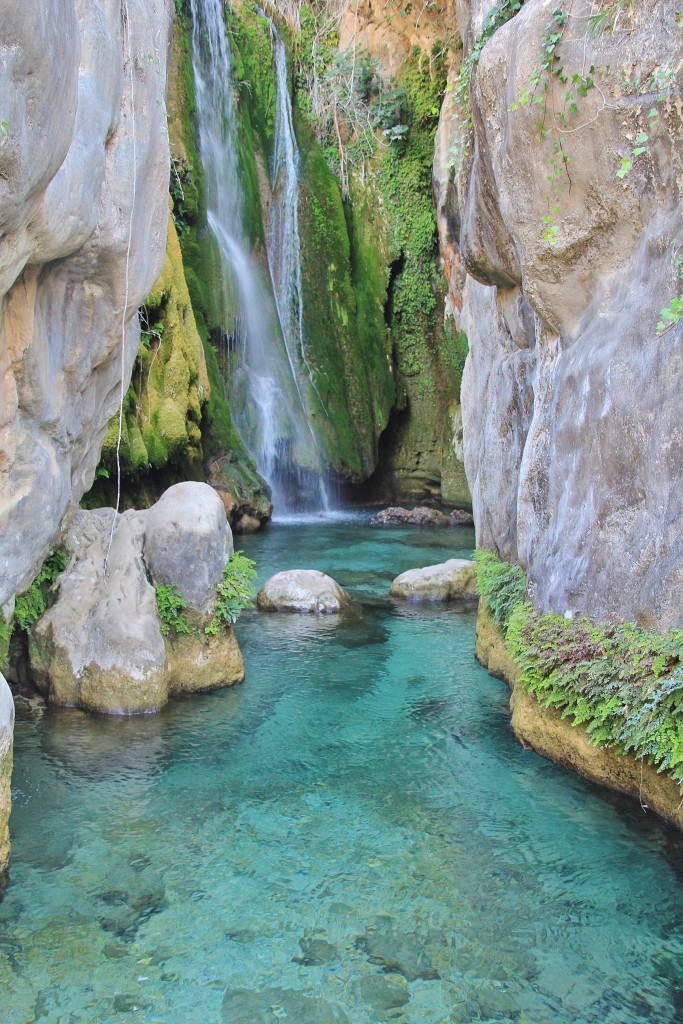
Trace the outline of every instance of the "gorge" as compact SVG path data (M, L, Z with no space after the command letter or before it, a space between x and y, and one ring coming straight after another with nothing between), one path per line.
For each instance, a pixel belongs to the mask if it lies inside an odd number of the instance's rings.
M681 75L683 74L683 7L665 0L56 0L53 18L35 0L0 3L0 874L9 865L9 822L14 848L0 919L9 936L5 980L16 990L15 1020L110 1019L134 1007L147 1020L674 1021L680 1012L679 838L668 826L683 827L682 420L678 398L683 369ZM182 532L209 509L255 554L261 579L284 568L323 569L350 592L351 604L340 616L310 622L230 605L232 540ZM220 834L239 824L229 843L237 911L223 934L198 912L193 944L207 927L213 991L192 1006L173 992L199 982L165 943L193 899L231 906L222 882L213 894L208 880L220 862ZM470 557L475 547L480 604L398 608L388 585L403 570ZM53 1003L39 995L52 929L108 961L89 1008L65 957ZM365 513L351 510L396 503L473 511L474 534L466 527L367 527ZM121 779L141 794L131 837L122 812L91 835L51 765L74 781L85 808L97 803L82 774L118 805ZM195 765L203 793L195 811L183 797L172 843L155 840L150 821L166 819L182 757ZM69 808L63 835L40 861L31 804L42 806L38 780ZM246 647L243 697L236 690L181 702L139 722L103 722L75 709L126 712L160 709L169 694L209 690L242 677L238 641ZM506 693L472 657L511 686L512 729L524 745L634 800L598 793L513 745L504 723ZM626 910L629 873L595 868L626 860L660 886L666 910L658 923L641 892ZM154 863L169 862L173 843L197 851L185 884ZM209 773L229 787L220 743L235 744L235 802L220 800ZM536 923L508 947L495 934L496 907L514 935L526 900ZM149 997L127 975L140 951L159 970ZM558 893L563 849L571 866L557 935L545 893ZM491 907L481 906L480 934L472 919L478 857ZM89 863L112 851L117 865L111 885ZM155 571L155 549L171 553L177 537L177 570ZM621 930L639 952L620 980ZM267 838L303 864L300 887ZM207 593L193 605L191 580L212 565ZM362 850L338 875L331 849ZM579 980L604 945L615 944L602 969ZM582 921L604 928L603 940L583 945ZM82 909L64 924L59 887ZM40 934L34 966L25 966L26 934ZM120 700L110 687L112 665L128 674ZM362 771L375 772L379 804L362 781ZM314 832L314 855L291 837ZM436 850L432 861L416 836L422 828ZM36 918L22 906L22 891L35 895ZM272 908L268 926L248 901ZM178 500L161 528L158 508Z

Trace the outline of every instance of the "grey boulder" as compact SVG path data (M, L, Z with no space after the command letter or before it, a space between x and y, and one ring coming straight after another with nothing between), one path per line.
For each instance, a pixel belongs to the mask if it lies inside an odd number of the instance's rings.
M144 557L154 586L175 583L190 607L202 614L211 610L215 595L215 587L221 581L223 570L233 551L232 534L221 499L214 489L206 484L195 482L183 482L170 487L153 507L138 516L144 517Z
M391 585L390 594L395 597L411 601L438 601L445 602L459 600L476 600L478 596L475 561L462 559L450 559L444 563L406 571L395 578Z
M351 598L333 579L320 571L298 569L277 573L266 582L259 592L257 598L257 606L262 611L280 611L319 614L339 613L350 604Z

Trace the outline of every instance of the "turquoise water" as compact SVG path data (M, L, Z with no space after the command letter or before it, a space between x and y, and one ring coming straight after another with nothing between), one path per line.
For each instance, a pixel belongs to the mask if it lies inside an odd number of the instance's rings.
M473 612L398 606L385 596L397 572L472 551L471 531L371 530L360 518L324 525L281 525L241 542L258 561L262 576L293 566L321 568L336 577L357 599L357 613L342 621L247 613L237 626L248 670L244 686L175 703L158 716L124 720L101 719L66 710L23 717L16 728L12 877L0 906L0 1019L8 1024L99 1024L127 1019L164 1024L365 1024L375 1021L427 1024L476 1022L667 1024L683 1020L682 838L622 799L609 796L519 747L510 734L506 689L473 662Z

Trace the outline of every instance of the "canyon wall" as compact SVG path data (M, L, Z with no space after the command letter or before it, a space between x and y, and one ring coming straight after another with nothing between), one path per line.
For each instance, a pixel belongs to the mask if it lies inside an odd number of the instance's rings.
M171 0L54 0L48 16L43 0L29 0L20 6L5 4L0 11L0 118L0 468L0 605L28 584L53 544L67 506L78 500L92 482L107 424L119 404L122 378L127 386L139 341L138 308L155 281L163 264L168 208L168 149L165 114L166 67L171 21Z
M549 0L527 0L519 13L490 36L471 75L471 126L458 181L459 253L468 271L459 322L471 345L462 388L465 461L474 504L478 542L527 569L532 599L540 610L631 620L661 630L682 626L683 557L681 468L683 464L683 326L679 321L659 330L660 311L681 293L677 256L683 231L681 102L678 87L683 49L683 33L671 4L602 5L608 16L602 26L589 23L595 4L574 3L570 17L558 22ZM476 38L489 4L458 4L466 52Z

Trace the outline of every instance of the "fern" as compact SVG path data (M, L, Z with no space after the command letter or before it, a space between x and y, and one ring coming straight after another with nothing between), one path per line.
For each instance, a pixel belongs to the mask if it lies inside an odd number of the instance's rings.
M27 632L47 608L50 595L59 576L67 566L67 554L61 549L56 549L43 563L39 572L26 592L18 596L15 602L14 619L21 629Z
M254 590L253 581L256 576L255 563L238 550L233 555L223 571L223 580L216 586L216 605L213 617L205 629L207 635L216 635L228 624L234 624L243 610L253 604Z
M480 549L474 553L477 569L477 578L479 593L488 609L501 629L505 634L512 611L522 601L526 585L526 577L521 567L507 563L490 551Z

